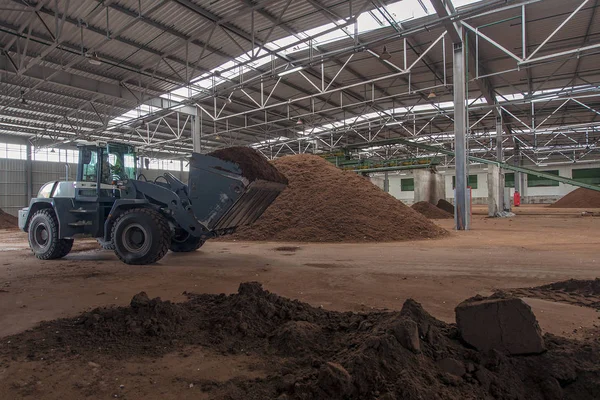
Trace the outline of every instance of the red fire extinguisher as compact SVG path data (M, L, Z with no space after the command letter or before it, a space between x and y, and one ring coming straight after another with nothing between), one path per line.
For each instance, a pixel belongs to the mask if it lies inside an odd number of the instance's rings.
M519 192L517 191L515 191L514 194L514 206L516 207L520 206L521 202L521 197Z

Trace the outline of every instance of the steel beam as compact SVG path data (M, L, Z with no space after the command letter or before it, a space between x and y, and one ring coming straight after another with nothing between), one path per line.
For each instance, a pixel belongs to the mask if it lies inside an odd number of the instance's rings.
M503 127L502 120L501 116L496 118L496 158L499 163L503 163L504 158L503 153ZM499 167L497 173L500 175L497 177L498 191L498 197L496 201L499 211L503 211L505 209L504 198L504 183L505 181L503 171Z
M193 151L197 153L202 153L202 145L201 141L202 137L201 132L201 113L198 113L198 116L192 116L192 137Z
M470 229L470 201L468 187L468 178L466 136L466 113L465 90L465 50L462 42L453 44L453 77L454 107L455 111L454 116L455 146L456 183L455 188L455 221L457 230L466 230Z

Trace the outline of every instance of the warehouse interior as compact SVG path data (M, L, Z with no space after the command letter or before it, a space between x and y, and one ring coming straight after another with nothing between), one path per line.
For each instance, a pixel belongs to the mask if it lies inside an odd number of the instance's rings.
M589 0L0 0L0 381L0 399L103 399L595 399L600 391L600 49L600 1Z

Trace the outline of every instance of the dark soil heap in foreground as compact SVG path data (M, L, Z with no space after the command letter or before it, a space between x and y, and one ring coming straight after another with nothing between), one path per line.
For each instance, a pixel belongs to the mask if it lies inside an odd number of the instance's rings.
M406 301L400 312L373 312L369 313L333 312L281 297L263 290L259 283L243 283L234 295L189 295L190 301L177 304L149 298L143 292L135 296L129 307L92 310L76 318L46 322L33 330L4 339L0 347L0 363L22 362L26 359L39 360L51 366L57 361L104 359L125 359L140 355L155 357L191 346L199 346L220 352L224 355L248 354L260 360L267 370L267 376L257 379L238 377L228 382L202 382L202 390L208 398L225 399L525 399L533 400L556 399L584 400L597 398L600 388L600 346L595 342L581 343L545 334L547 352L537 355L507 357L496 350L481 352L464 345L456 327L435 319L413 300Z
M426 217L430 219L451 219L455 217L451 214L426 201L422 201L416 203L411 206L414 210L422 214Z
M214 157L237 164L238 164L242 171L242 175L251 181L259 179L276 182L287 183L287 179L264 157L257 151L248 147L229 147L206 154L210 156Z
M17 228L18 224L18 219L15 217L5 212L1 209L0 210L0 229L8 229Z
M540 286L527 288L505 289L502 291L510 294L523 297L534 297L558 302L562 302L595 308L600 310L600 277L593 280L580 280L572 279L564 281L556 282Z
M289 180L289 185L254 225L240 229L232 238L242 240L299 241L306 242L345 242L394 241L433 238L445 235L447 232L362 177L353 172L341 170L320 157L312 155L295 155L278 158L272 162Z
M600 208L600 191L598 191L582 188L578 188L563 197L554 203L548 206L554 208Z
M437 207L453 215L454 215L454 205L446 200L444 199L440 199L437 204Z

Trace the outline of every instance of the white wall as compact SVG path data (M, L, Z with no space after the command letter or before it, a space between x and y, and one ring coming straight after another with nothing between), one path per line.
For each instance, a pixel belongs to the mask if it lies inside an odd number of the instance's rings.
M555 201L561 197L578 188L567 184L559 183L559 186L545 187L527 187L527 177L525 174L524 179L524 186L521 191L521 195L524 203L550 203ZM487 185L487 179L488 167L479 165L469 167L469 175L477 175L478 179L478 188L472 190L473 204L487 204L487 198L488 194ZM400 180L404 178L415 178L411 171L401 171L397 172L389 173L390 190L390 194L402 201L411 205L414 201L414 192L401 192ZM572 169L593 168L600 168L600 163L590 163L586 164L562 165L540 167L526 166L527 168L539 170L543 171L548 170L559 170L559 175L565 177L572 178ZM455 174L454 169L438 171L445 176L446 197L449 201L454 198L454 192L452 184L452 178ZM372 182L383 189L383 174L374 174L371 178ZM510 188L510 195L514 195L514 188ZM513 171L503 171L508 173Z
M389 193L393 196L399 199L408 204L412 204L414 201L414 191L401 191L401 179L406 179L413 178L414 180L414 175L412 171L406 170L408 171L404 171L392 172L388 173L389 185ZM383 174L375 174L371 176L371 180L374 184L383 189Z

